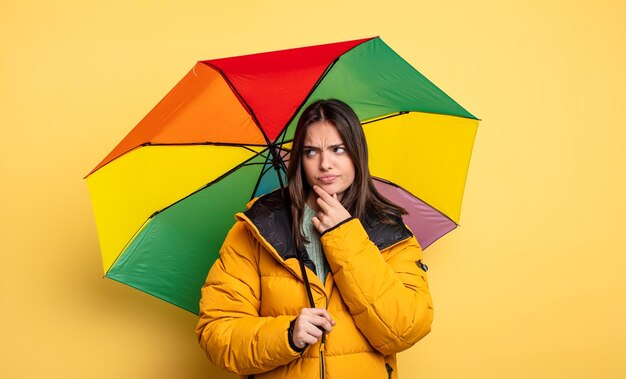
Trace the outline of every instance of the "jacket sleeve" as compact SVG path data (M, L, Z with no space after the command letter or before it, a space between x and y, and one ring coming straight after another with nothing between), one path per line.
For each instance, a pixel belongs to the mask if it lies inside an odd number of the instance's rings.
M373 347L386 356L409 348L430 331L433 315L433 308L426 274L418 264L422 257L422 251L414 237L390 247L381 254L376 245L370 241L366 232L358 219L353 219L324 234L321 239L336 284L357 326Z
M205 350L209 359L214 365L241 375L258 374L286 364L301 356L291 349L288 342L288 330L290 322L295 316L259 317L260 300L260 279L257 265L259 253L253 248L259 244L252 240L243 222L237 222L228 235L220 251L220 257L212 266L202 290L200 305L200 317L196 330L201 347Z

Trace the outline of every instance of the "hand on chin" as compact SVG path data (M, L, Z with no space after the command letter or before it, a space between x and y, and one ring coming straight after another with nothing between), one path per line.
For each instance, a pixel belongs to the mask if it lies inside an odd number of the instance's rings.
M327 188L323 188L319 186L314 186L313 189L317 197L316 202L318 210L316 215L312 220L314 227L321 233L335 226L341 222L351 217L350 213L342 205L336 193L330 194Z

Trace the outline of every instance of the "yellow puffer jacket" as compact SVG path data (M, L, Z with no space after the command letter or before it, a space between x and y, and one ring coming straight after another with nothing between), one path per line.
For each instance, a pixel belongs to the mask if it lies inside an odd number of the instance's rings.
M384 225L374 222L361 222L357 219L348 220L322 235L321 243L331 269L324 285L316 275L312 263L306 256L304 261L316 307L326 307L336 324L325 340L309 347L301 354L291 348L288 339L289 324L309 302L291 237L288 209L278 191L250 203L248 211L236 215L237 222L230 231L220 251L220 258L213 266L202 289L199 323L196 330L201 345L212 363L229 371L259 379L280 378L397 378L396 353L410 347L430 331L433 313L426 274L421 263L422 252L416 240L401 222L396 225Z

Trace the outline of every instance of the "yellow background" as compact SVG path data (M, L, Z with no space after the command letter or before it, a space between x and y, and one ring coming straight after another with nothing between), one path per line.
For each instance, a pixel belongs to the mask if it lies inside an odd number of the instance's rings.
M626 4L622 1L531 1L514 3L498 1L318 1L303 3L292 1L25 1L0 3L0 300L0 378L227 378L207 362L194 337L195 316L113 281L102 279L98 241L86 183L82 179L178 81L198 60L380 35L392 48L469 110L482 119L470 168L461 221L462 227L428 249L426 256L436 311L432 334L399 356L402 378L626 378L626 236L624 223L626 184L626 47Z

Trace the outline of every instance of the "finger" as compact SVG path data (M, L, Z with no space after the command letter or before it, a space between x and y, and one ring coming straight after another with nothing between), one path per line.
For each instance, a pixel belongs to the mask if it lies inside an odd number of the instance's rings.
M332 326L330 322L327 318L319 316L316 316L310 320L311 324L315 325L317 328L323 332L328 332L328 333L332 331Z
M336 194L335 192L332 196L333 199L336 206L344 207L343 206L343 205L339 199L338 198L337 192Z
M321 197L317 197L316 201L321 212L328 214L332 209L332 204L325 200Z
M338 194L328 195L326 192L327 196L319 196L316 200L319 207L324 213L328 214L334 210L342 212L344 211L347 212L347 211L343 205L338 199Z
M324 309L316 310L314 315L313 312L308 312L308 314L304 314L300 319L301 323L296 325L297 331L304 330L313 334L318 337L321 336L319 333L315 332L306 325L311 325L318 329L322 333L330 333L332 330L334 325L336 325L335 321L330 318L330 314ZM311 311L314 309L310 309Z
M315 308L302 308L300 312L300 315L311 314L313 310L317 309Z
M330 319L330 315L327 309L325 308L307 308L307 310L308 312L319 316L323 316L324 315L329 317Z
M325 330L318 328L318 326L312 323L307 323L307 324L303 326L303 331L307 334L316 338L317 339L321 338Z
M322 332L328 333L332 332L333 328L333 327L329 320L322 318L322 320L324 320L321 325L317 326L322 330Z
M325 213L321 211L320 212L319 211L315 217L320 221L321 226L327 225L326 224L328 218L328 215Z
M294 333L294 343L295 341L297 347L302 348L306 346L307 344L312 345L318 342L318 338L315 337L309 334L306 331L302 330L297 334Z
M308 335L307 334L307 338L305 340L308 345L314 345L318 342L319 338L316 338L312 336Z
M323 229L321 221L317 218L319 217L313 217L312 220L312 222L317 231L321 233L323 232L322 228Z
M315 344L319 338L321 338L325 330L323 327L319 327L314 323L316 322L315 318L319 318L321 317L310 314L304 314L299 316L294 327L293 336L294 334L294 342L298 342L303 341L309 344ZM299 343L295 346L302 347ZM323 318L320 319L324 320Z
M309 345L313 345L316 344L319 339L309 334L305 334L305 336L303 336L302 341Z
M314 185L313 187L314 191L319 195L317 196L323 196L324 194L328 195L328 192L319 186L318 185Z
M326 191L322 188L316 185L315 184L314 189L320 198L321 198L325 201L330 204L332 204L333 200L334 200L332 196Z
M326 308L304 308L301 310L301 314L315 315L316 316L322 317L326 319L330 322L333 322L332 317Z
M334 322L330 314L327 309L323 308L311 308L312 313L327 320L329 323Z

